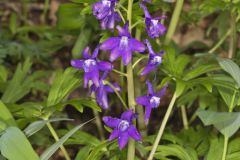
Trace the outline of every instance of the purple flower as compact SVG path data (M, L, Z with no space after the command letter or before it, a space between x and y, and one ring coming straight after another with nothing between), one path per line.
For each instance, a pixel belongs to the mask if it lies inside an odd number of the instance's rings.
M100 47L101 50L111 50L110 61L115 61L119 56L123 56L122 57L124 65L126 65L131 61L132 57L132 52L143 52L145 49L145 47L143 43L131 37L131 36L128 30L128 23L126 23L124 27L124 28L117 26L118 31L119 35L118 37L112 37L103 42Z
M145 16L146 30L148 34L151 38L155 38L160 36L164 34L166 31L166 27L160 23L160 20L164 18L166 18L166 16L164 16L153 18L152 17L148 11L147 7L142 3L139 5L143 8Z
M132 122L133 119L136 118L136 114L131 110L129 110L127 111L122 113L121 118L113 118L109 116L107 116L103 117L103 120L106 125L111 128L113 128L113 130L109 138L110 141L116 138L118 138L118 144L120 149L123 149L126 145L130 137L137 141L141 141L142 139L141 135L139 133L135 127Z
M145 42L147 46L149 52L149 56L148 63L147 65L141 73L141 75L145 75L149 73L153 70L157 71L156 70L157 66L161 64L162 62L162 56L163 56L165 52L163 51L159 52L161 53L155 54L155 53L152 48L152 47L149 41L146 38Z
M115 3L116 5L116 0L101 0L101 1L94 3L92 7L94 17L95 16L99 21L100 19L101 24L101 28L103 29L110 28L108 29L113 29L115 25L115 21L120 22L121 20L121 19L118 13L114 11Z
M154 92L152 84L147 80L146 82L148 86L148 95L144 96L137 97L136 100L137 104L144 106L145 106L145 113L144 120L146 124L148 123L152 109L155 108L157 108L160 104L161 97L165 94L167 87L168 86L164 86L159 92Z
M143 0L143 2L153 3L152 2L152 0Z
M71 60L71 65L75 68L79 69L84 70L85 74L84 75L84 87L86 88L90 80L92 81L94 85L99 86L99 71L109 71L113 69L113 67L111 63L103 61L98 61L96 57L97 57L99 49L99 47L96 47L91 57L90 54L89 47L88 47L86 48L85 48L82 54L82 55L84 59L82 60Z
M100 80L98 88L95 84L92 85L90 91L91 89L91 93L94 92L95 92L96 96L96 100L99 106L100 106L104 109L108 109L109 108L108 101L107 93L112 93L115 91L108 85L103 84L103 80L106 78L107 72L105 72L103 76L102 76ZM112 84L118 92L119 90L120 92L120 87L116 84L114 84L116 83Z

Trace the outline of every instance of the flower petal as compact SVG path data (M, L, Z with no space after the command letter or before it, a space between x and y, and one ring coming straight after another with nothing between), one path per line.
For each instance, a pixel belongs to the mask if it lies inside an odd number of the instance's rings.
M100 49L103 50L110 50L114 48L119 45L120 39L117 37L112 37L106 40L100 45Z
M84 76L84 88L87 88L90 78L90 74L89 73L85 73Z
M109 116L104 116L103 119L104 122L108 127L113 128L119 127L118 126L121 121L121 119L115 118L113 118Z
M121 54L121 52L120 52L118 47L116 47L111 51L110 58L111 63L112 62L116 60Z
M132 37L129 41L129 46L131 47L132 51L139 52L143 52L145 49L145 45L141 42L133 38Z
M147 65L143 70L140 75L145 75L149 73L156 68L155 67L154 65Z
M103 61L99 61L101 62L97 62L99 63L97 64L99 69L102 71L111 71L113 69L113 65L111 63Z
M149 99L148 96L139 96L141 97L137 97L136 100L137 104L144 106L148 104Z
M166 92L168 85L165 85L157 94L157 96L162 97Z
M99 73L98 69L95 69L95 70L89 73L91 77L92 83L96 85L97 88L99 85Z
M123 132L120 132L119 135L118 140L118 144L121 151L124 147L125 147L128 142L129 136L127 131Z
M125 27L116 26L116 27L118 31L119 36L120 36L123 37L121 36L131 37L130 33L128 29L129 28L129 24L127 23L123 26Z
M111 141L119 136L119 132L118 129L114 129L109 137L109 141Z
M140 7L144 10L145 17L147 18L151 18L151 16L146 6L142 3L140 3Z
M106 91L112 93L115 91L108 85L106 85L104 86ZM115 83L112 83L112 84L117 91L121 91L121 88L119 87L120 86Z
M153 87L151 82L148 80L146 80L146 83L148 87L148 91L149 95L153 95L154 93Z
M123 63L125 66L128 65L129 62L131 62L132 56L132 52L128 49L121 51L123 52L122 55Z
M71 60L71 66L73 66L75 68L79 69L83 69L83 62L85 61L81 60Z
M82 54L83 58L87 59L91 58L90 53L90 49L91 48L87 47L83 50Z
M140 134L137 130L134 125L130 125L129 130L128 128L128 133L130 137L131 137L135 140L138 141L142 140L142 138Z
M104 109L108 109L109 108L107 94L105 90L104 86L100 85L97 92L96 97L97 103Z
M144 120L145 124L149 124L148 123L151 113L152 109L151 106L147 105L145 108L145 113Z
M133 119L137 117L137 116L132 110L128 110L124 112L123 112L121 116L121 119L126 120L130 123L131 123Z
M149 54L151 55L155 55L155 52L154 52L150 43L149 40L145 39L147 40L144 41L147 46Z

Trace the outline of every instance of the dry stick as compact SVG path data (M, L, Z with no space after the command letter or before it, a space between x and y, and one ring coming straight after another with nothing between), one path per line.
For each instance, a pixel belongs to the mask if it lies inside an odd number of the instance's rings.
M165 128L168 120L170 116L172 110L177 97L176 92L175 92L173 96L163 120L156 138L154 142L153 147L148 158L148 160L152 160L156 151L158 145L160 141ZM170 28L169 26L168 31L165 38L164 44L169 44L171 40L176 29L177 25L180 15L184 1L185 0L178 0L176 3L176 5L173 14L170 24Z

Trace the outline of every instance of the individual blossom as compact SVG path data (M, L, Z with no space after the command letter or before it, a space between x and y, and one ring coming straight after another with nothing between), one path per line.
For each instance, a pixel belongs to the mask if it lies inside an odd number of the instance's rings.
M98 53L99 51L99 47L96 47L96 48L91 56L90 54L89 47L85 48L82 54L83 59L79 60L71 60L71 65L75 68L79 69L84 70L84 87L86 88L90 80L91 80L94 85L98 87L99 85L99 71L109 71L113 69L113 67L111 63L110 62L100 61L97 58Z
M153 3L152 2L152 0L143 0L143 2Z
M157 108L160 104L161 97L165 94L167 87L168 86L164 86L159 92L154 92L154 90L152 85L148 80L146 81L148 88L148 95L144 96L137 97L136 100L137 104L141 105L145 107L145 113L144 120L147 125L149 120L151 113L152 109Z
M100 47L101 50L111 50L110 59L110 61L115 61L118 57L122 56L122 58L124 65L126 65L131 61L132 57L132 52L143 52L145 49L145 45L141 42L131 37L131 36L128 30L128 23L126 23L124 27L117 26L117 28L119 35L118 37L112 37L103 42Z
M149 73L154 70L156 71L158 64L159 66L162 62L162 56L163 56L165 52L163 51L159 52L161 53L156 54L153 50L151 45L149 41L146 38L145 42L147 46L149 54L149 57L147 65L143 70L141 73L141 75L145 75Z
M109 107L107 94L109 93L113 93L114 91L108 84L104 84L104 82L103 82L106 77L108 73L109 72L104 72L104 73L100 80L98 88L95 84L92 85L90 89L92 94L92 92L94 92L96 96L96 100L99 106L100 106L104 109L108 109ZM116 84L115 83L111 85L117 90L115 91L120 91L120 87Z
M142 3L139 5L143 8L145 16L146 30L148 34L151 38L156 38L161 36L166 32L166 28L162 23L161 25L160 20L166 18L166 16L157 17L153 18L152 17L149 12L146 6L144 6L146 5Z
M100 20L102 30L103 29L107 29L105 28L113 29L115 25L115 21L119 22L121 19L118 13L114 11L114 10L117 0L102 0L93 4L92 8L93 14L98 20Z
M141 141L142 139L141 135L139 133L136 128L133 124L132 122L134 118L138 117L137 116L132 110L128 110L128 111L122 113L120 120L119 118L115 118L108 116L103 117L103 120L106 125L107 126L113 129L111 134L109 138L110 141L114 139L118 138L118 144L120 149L123 149L126 145L128 143L129 137L130 137L137 141Z

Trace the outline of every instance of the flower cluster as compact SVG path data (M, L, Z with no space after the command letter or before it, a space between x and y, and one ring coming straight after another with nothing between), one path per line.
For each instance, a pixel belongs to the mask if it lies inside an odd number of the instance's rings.
M147 64L141 73L141 75L147 75L152 71L156 71L157 67L162 63L162 58L165 52L155 53L149 41L146 39L144 43L132 37L130 32L128 22L122 27L117 24L116 28L118 32L118 36L109 38L102 43L98 45L91 56L89 47L85 48L82 54L82 59L71 61L71 65L76 68L84 71L84 87L90 87L90 94L95 93L97 103L104 109L108 109L109 107L107 94L119 91L122 89L115 83L112 84L106 83L106 79L109 72L113 70L113 65L110 63L121 57L124 65L127 66L132 60L132 56L133 52L144 52L147 47L149 58ZM132 122L138 116L132 110L128 110L121 114L121 118L113 118L109 116L103 117L104 124L113 129L111 134L108 140L118 139L119 148L123 149L126 145L130 137L137 141L142 140L141 136L135 127ZM118 0L100 0L92 5L93 14L100 22L102 29L109 29L113 31L115 26L115 22L120 22L121 20L119 14L115 11L115 7L118 3ZM152 84L147 79L148 93L146 96L141 96L136 98L136 103L145 107L145 123L147 124L149 120L152 109L159 107L161 97L163 96L166 90L166 86L158 92L154 92ZM165 16L154 18L150 15L145 3L151 3L151 0L143 0L140 5L145 15L146 30L150 38L155 38L165 34L166 28L160 23L160 19L165 18ZM97 58L98 56L99 50L107 51L111 51L109 58L110 62L105 61L101 61Z

